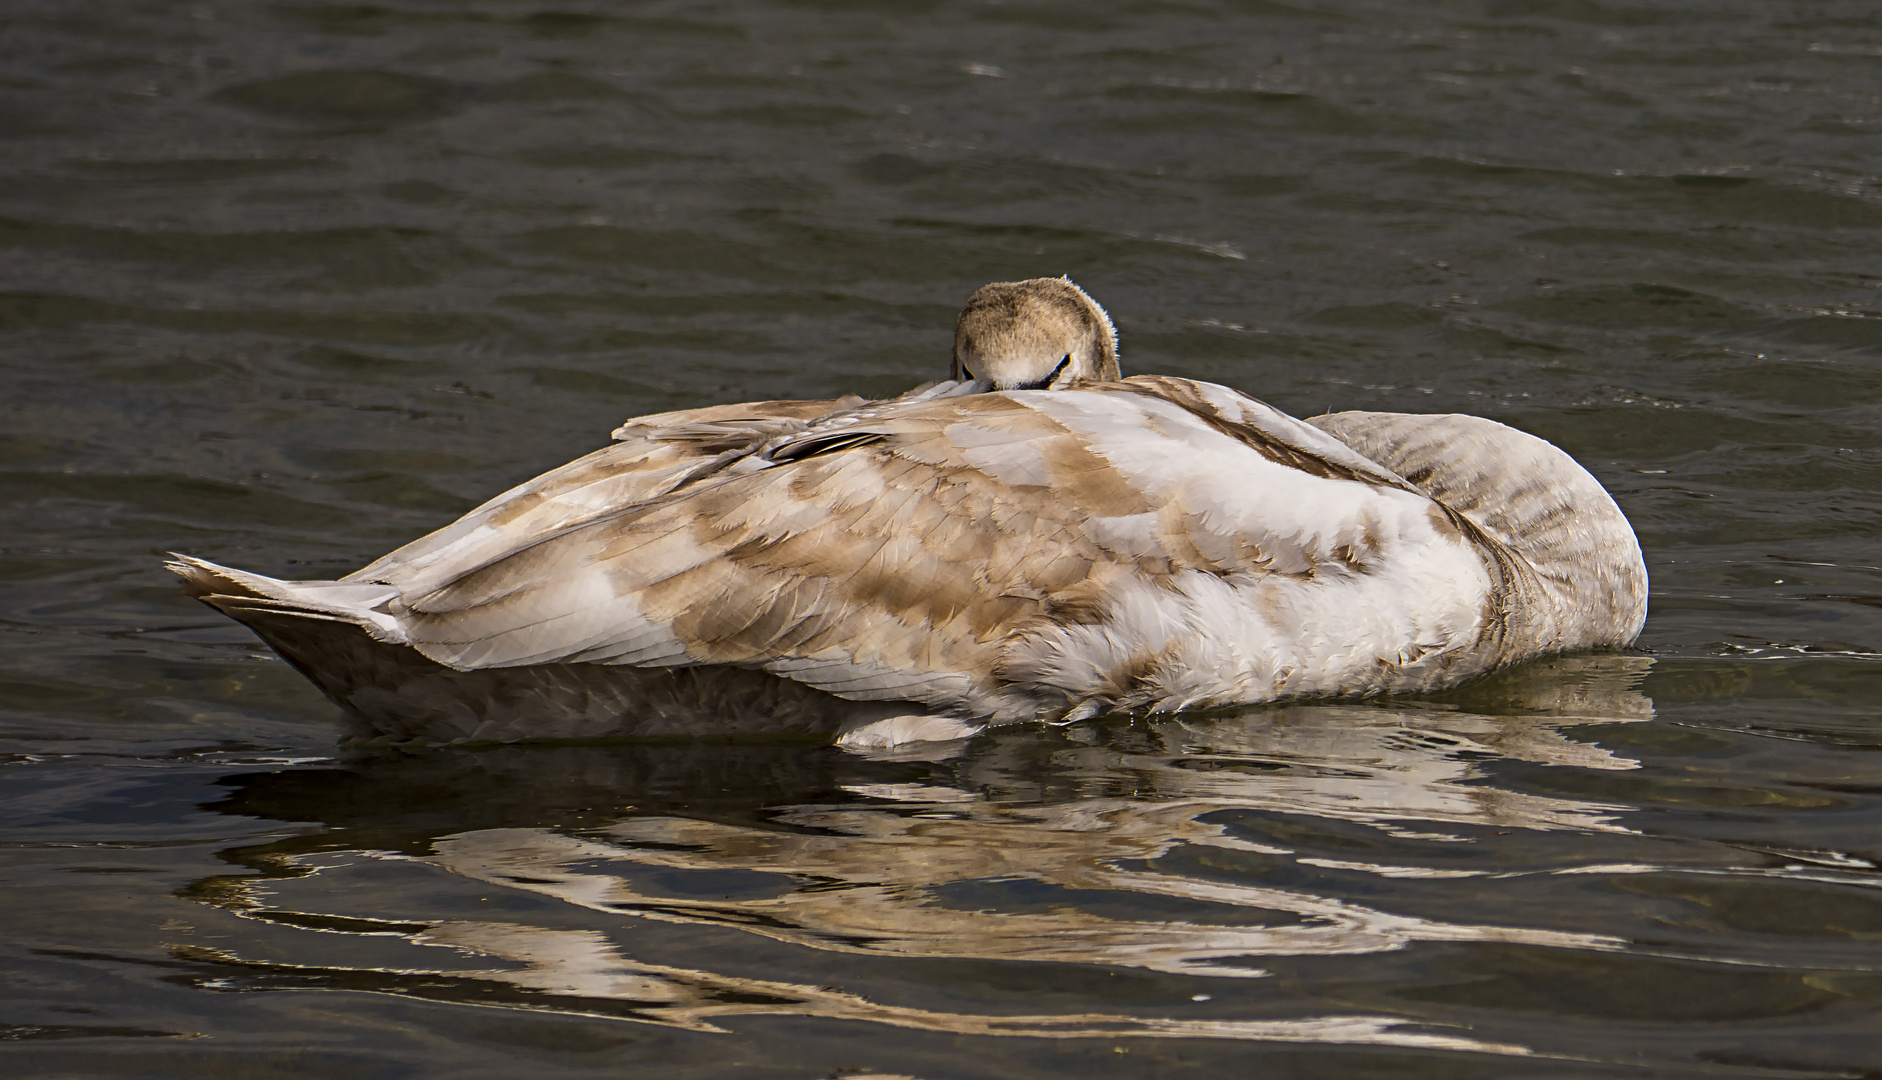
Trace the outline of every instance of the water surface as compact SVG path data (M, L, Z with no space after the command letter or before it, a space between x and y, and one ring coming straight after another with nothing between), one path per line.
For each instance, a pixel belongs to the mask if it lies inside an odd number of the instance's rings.
M470 1076L1212 1076L1252 1066L1280 1076L1858 1076L1880 1068L1882 574L1874 541L1882 502L1882 20L1861 0L1519 0L980 3L21 3L0 7L0 655L0 1056L17 1075ZM1640 651L1542 662L1419 701L1324 703L989 734L944 761L873 762L810 746L689 745L510 748L362 759L336 748L332 706L239 628L182 596L157 562L171 548L285 577L340 575L516 482L595 447L624 416L751 398L895 393L943 372L953 310L982 281L1069 272L1117 316L1126 370L1221 380L1298 414L1347 408L1481 413L1556 441L1605 482L1640 530L1655 588Z

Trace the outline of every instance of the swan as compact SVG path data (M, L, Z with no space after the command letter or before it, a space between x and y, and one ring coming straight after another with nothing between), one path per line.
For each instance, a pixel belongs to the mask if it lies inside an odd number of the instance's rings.
M818 738L865 751L967 737L993 725L1209 708L1290 699L1430 691L1539 654L1632 643L1646 618L1646 572L1634 531L1605 489L1567 454L1543 440L1476 416L1344 412L1301 421L1225 386L1181 378L1120 375L1115 329L1102 308L1067 279L1035 279L980 288L958 318L950 379L879 403L854 397L720 406L634 418L613 432L615 443L503 493L453 523L335 581L284 581L174 554L186 591L249 627L346 711L349 740L393 745L636 736L762 735Z

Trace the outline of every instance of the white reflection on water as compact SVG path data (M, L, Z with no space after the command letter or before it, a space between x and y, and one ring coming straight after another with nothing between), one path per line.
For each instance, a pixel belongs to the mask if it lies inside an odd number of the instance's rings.
M1483 783L1479 759L1499 757L1582 768L1628 769L1636 763L1560 733L1565 723L1646 719L1651 703L1630 688L1645 660L1603 658L1624 677L1550 682L1543 696L1522 695L1532 715L1496 716L1430 709L1304 706L1212 720L1169 719L1147 724L1162 754L1097 747L1062 754L1053 767L1062 778L1088 777L1112 789L1128 778L1132 793L1036 805L988 803L967 790L976 774L1000 769L999 744L962 763L962 787L858 785L851 790L897 804L790 808L778 816L779 830L676 817L636 817L579 838L541 829L485 829L441 840L429 862L480 881L552 896L583 907L652 919L722 925L789 943L838 952L1118 965L1185 974L1262 976L1248 956L1378 953L1421 941L1477 941L1588 949L1619 948L1619 938L1530 928L1439 922L1305 891L1159 871L1145 866L1184 847L1214 848L1256 857L1235 876L1246 877L1262 857L1286 858L1288 849L1243 839L1208 818L1223 811L1280 812L1371 824L1400 835L1457 839L1403 828L1411 822L1508 828L1620 831L1612 819L1623 807L1505 791ZM789 887L766 897L701 899L674 895L642 884L653 869L696 873L734 871L770 875ZM1045 897L1025 910L994 910L949 901L950 887L1026 882ZM1299 862L1403 878L1462 876L1439 869L1308 858ZM1181 909L1188 917L1119 917L1082 907L1073 895L1108 894L1133 909ZM980 905L992 899L980 887L970 893Z
M1265 971L1231 961L1253 955L1354 954L1397 949L1416 941L1488 941L1586 949L1618 948L1621 940L1603 936L1521 928L1436 922L1309 893L1123 868L1115 862L1155 858L1180 843L1220 841L1206 834L1133 842L1104 828L1128 816L1113 808L1078 807L1092 816L1048 823L943 822L854 812L817 813L793 819L851 835L798 837L675 819L648 819L609 832L628 842L621 845L577 839L539 830L491 830L444 841L433 862L477 880L540 893L585 907L653 919L720 925L798 945L849 953L1116 965L1185 974L1259 976ZM1228 925L1192 919L1123 919L1078 908L1070 898L1042 912L993 911L945 906L935 894L945 885L1023 880L1071 890L1098 890L1141 901L1154 897L1282 914L1278 925ZM695 900L650 893L635 886L630 866L698 871L744 869L791 875L816 884L772 898ZM1158 816L1130 819L1128 825L1168 824L1179 835L1187 823ZM691 849L640 849L645 842Z
M553 929L501 922L446 921L409 936L410 942L520 965L514 968L426 970L422 968L374 969L252 962L218 949L188 948L175 950L186 959L233 967L242 974L199 980L203 988L233 990L319 985L336 989L377 991L478 1005L647 1021L694 1031L725 1032L715 1021L742 1015L797 1016L866 1021L897 1027L954 1034L1074 1038L1172 1037L1373 1045L1528 1056L1527 1047L1405 1028L1408 1022L1384 1016L1336 1015L1274 1020L1214 1019L1189 1020L1092 1013L1036 1015L976 1015L879 1004L832 988L717 974L693 969L643 963L622 956L606 936L596 931ZM523 992L522 996L498 999L476 992L501 986Z
M1637 763L1562 734L1562 726L1648 719L1652 704L1632 690L1648 661L1607 656L1581 672L1564 660L1539 693L1505 686L1495 715L1432 707L1299 706L1211 719L1168 718L1100 732L1029 768L1070 794L1019 802L993 801L983 791L1010 793L1036 736L1020 731L977 741L953 767L954 783L855 782L852 804L782 806L762 826L670 815L632 817L573 835L541 827L488 827L439 838L426 856L375 854L376 863L418 863L479 883L615 916L684 924L843 955L1121 966L1183 975L1261 977L1260 956L1351 955L1398 950L1418 942L1489 942L1596 951L1621 949L1623 939L1533 927L1442 921L1291 886L1305 865L1396 878L1468 877L1483 872L1424 866L1391 863L1299 855L1281 843L1238 836L1238 817L1329 819L1402 836L1463 842L1464 836L1429 829L1626 832L1615 820L1626 807L1498 789L1481 762L1508 758L1577 769L1630 769ZM554 1008L581 1012L612 1001L640 1019L710 1031L715 1017L754 1013L813 1015L960 1033L1067 1036L1142 1035L1380 1044L1517 1052L1523 1048L1401 1029L1391 1017L1341 1016L1271 1020L1149 1018L1106 1015L979 1016L876 1003L850 993L630 960L601 932L495 922L417 919L401 932L413 943L512 962L517 969L439 972L568 1000ZM277 879L222 906L280 924L310 926L319 918L277 906L299 879ZM326 857L296 859L308 871ZM294 965L266 965L276 978Z

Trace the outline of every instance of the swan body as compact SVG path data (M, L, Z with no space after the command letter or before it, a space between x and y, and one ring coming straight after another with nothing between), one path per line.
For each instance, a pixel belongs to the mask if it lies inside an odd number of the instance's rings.
M1226 387L1170 377L1119 378L1115 331L1105 311L1066 278L985 285L956 322L952 378L881 403L854 397L729 405L639 417L615 430L613 444L528 482L338 581L287 582L179 555L171 564L191 594L249 626L349 713L355 737L394 743L717 734L798 734L870 749L969 735L989 725L1038 720L1064 723L1115 710L1161 712L1296 698L1431 690L1540 653L1631 642L1645 618L1646 573L1634 534L1606 491L1568 456L1544 441L1481 418L1347 412L1300 421Z
M1535 654L1631 642L1645 619L1645 569L1631 528L1597 481L1548 443L1478 417L1343 413L1304 423L1223 386L1142 376L1063 390L963 393L957 383L887 402L759 403L643 418L622 427L614 444L509 491L453 523L336 582L285 582L182 557L173 564L195 595L250 626L361 722L360 735L396 742L791 731L885 745L1029 720L1064 722L1114 710L1168 711L1299 697L1429 691Z

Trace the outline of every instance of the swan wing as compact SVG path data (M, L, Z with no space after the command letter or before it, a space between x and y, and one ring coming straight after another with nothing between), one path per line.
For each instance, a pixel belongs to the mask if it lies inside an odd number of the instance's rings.
M1035 714L1043 701L1062 715L1098 701L1164 707L1353 689L1350 667L1406 666L1469 646L1480 630L1489 582L1483 558L1428 498L1341 441L1226 388L1184 380L1142 378L1072 390L916 398L866 405L726 450L713 468L633 489L647 493L558 520L538 537L513 536L507 555L462 559L460 572L377 570L400 594L387 608L409 643L434 660L462 668L577 662L663 666L725 664L762 668L850 698L909 700L1006 719ZM502 498L473 513L487 524L523 521L544 490L588 489L579 476L631 442L567 466L577 478L521 487L521 513Z
M422 593L601 514L656 498L691 478L778 436L807 429L808 422L863 405L863 398L849 396L835 399L734 404L649 415L628 420L613 432L614 443L497 495L449 526L400 547L342 580L387 583Z
M866 400L853 394L833 399L778 400L750 403L735 403L653 414L627 419L611 433L616 441L629 441L658 436L661 432L701 425L727 424L740 425L786 420L809 422L836 412L848 410L864 404Z

